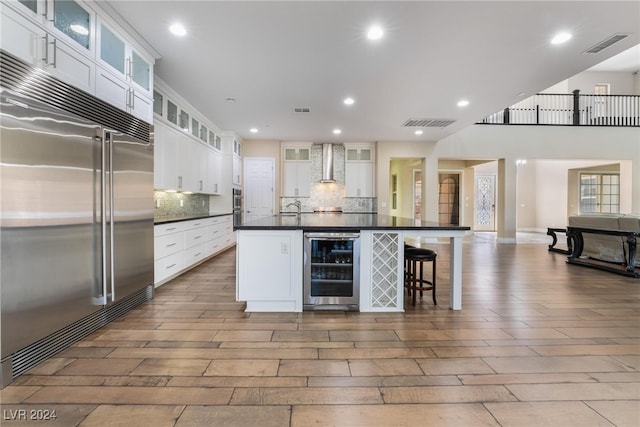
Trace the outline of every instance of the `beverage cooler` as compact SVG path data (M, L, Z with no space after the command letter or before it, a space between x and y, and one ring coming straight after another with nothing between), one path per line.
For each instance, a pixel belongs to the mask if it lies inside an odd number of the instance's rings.
M304 246L304 277L303 306L304 310L338 310L359 311L359 300L360 238L359 233L305 233Z

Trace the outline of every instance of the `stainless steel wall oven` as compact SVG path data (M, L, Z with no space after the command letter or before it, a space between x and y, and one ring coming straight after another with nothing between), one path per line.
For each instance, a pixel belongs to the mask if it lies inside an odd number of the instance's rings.
M309 232L304 234L304 255L303 310L344 310L355 311L359 310L360 266L360 238L359 233L313 233Z

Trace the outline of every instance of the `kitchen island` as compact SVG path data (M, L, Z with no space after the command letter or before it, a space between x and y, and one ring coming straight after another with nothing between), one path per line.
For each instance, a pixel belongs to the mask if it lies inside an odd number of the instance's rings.
M441 226L436 223L375 214L304 214L298 215L278 215L261 217L235 226L237 232L236 267L236 286L237 300L246 301L248 311L257 311L299 312L303 310L304 242L304 233L359 233L359 277L360 281L359 308L361 312L395 311L400 312L404 310L404 238L450 238L450 290L449 307L454 310L460 310L462 306L462 239L469 226Z

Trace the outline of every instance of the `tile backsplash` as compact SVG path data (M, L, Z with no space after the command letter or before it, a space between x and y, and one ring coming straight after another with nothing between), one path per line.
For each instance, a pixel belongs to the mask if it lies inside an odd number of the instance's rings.
M154 193L154 217L157 219L179 217L199 216L201 215L205 216L209 214L209 203L210 199L209 195L203 194L191 194L161 191L155 190Z
M280 197L280 212L289 211L295 211L294 207L286 208L286 205L300 199L302 212L311 212L318 207L341 207L344 212L375 212L377 204L375 198L360 198L344 197L345 193L345 146L337 143L333 147L334 166L333 175L335 183L321 183L319 182L322 177L322 146L318 144L313 144L311 150L311 178L310 197Z

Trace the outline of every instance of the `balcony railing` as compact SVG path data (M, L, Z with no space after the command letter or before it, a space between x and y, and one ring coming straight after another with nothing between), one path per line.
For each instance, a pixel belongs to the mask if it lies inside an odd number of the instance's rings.
M507 124L530 125L565 125L588 126L613 126L640 127L640 95L580 95L578 89L571 94L537 94L514 105L492 115L477 123L480 124Z

